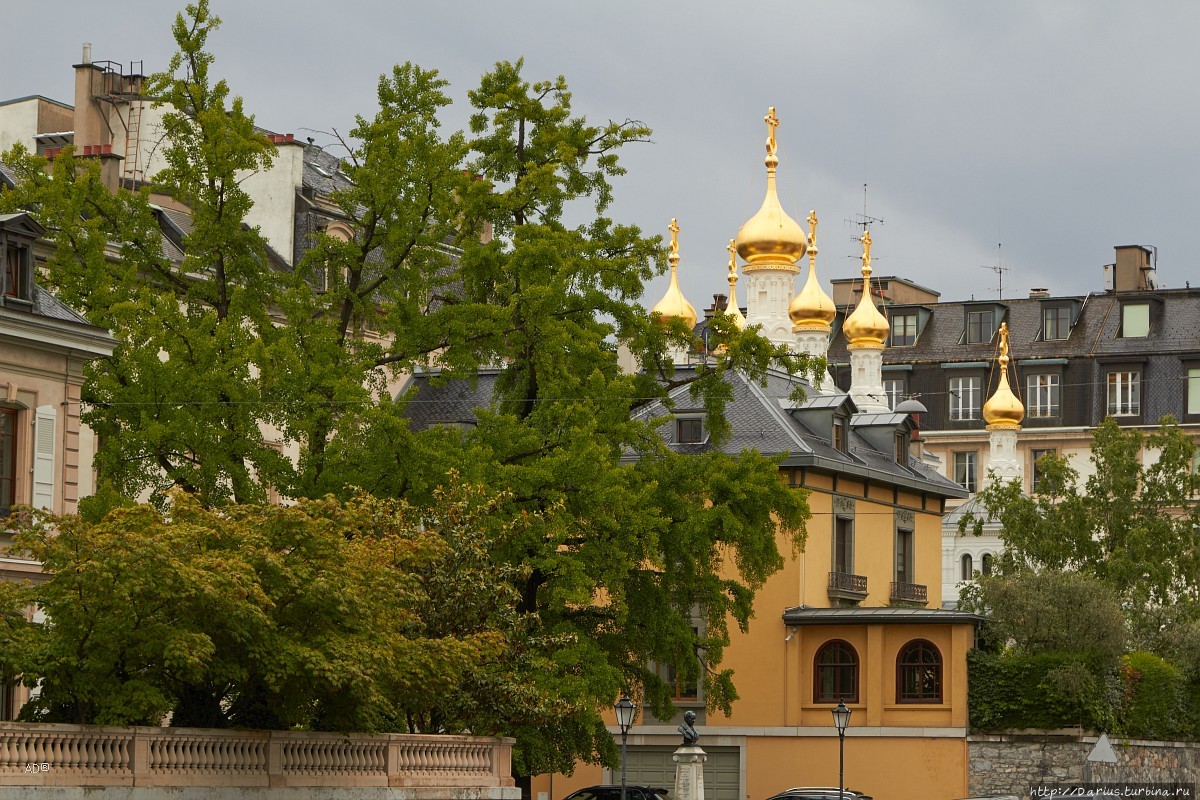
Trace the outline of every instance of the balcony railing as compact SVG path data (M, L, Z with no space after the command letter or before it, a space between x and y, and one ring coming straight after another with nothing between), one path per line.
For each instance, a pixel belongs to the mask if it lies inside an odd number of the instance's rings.
M511 752L513 740L471 736L382 735L139 727L127 728L35 723L0 723L0 785L52 786L263 787L428 787L428 797L457 796L474 789L472 796L494 800L515 800L520 796L511 774Z
M860 601L865 599L867 595L867 580L866 576L834 571L829 573L828 596L834 599L843 599L855 601Z
M926 604L928 602L927 589L927 585L916 584L901 582L891 582L890 599L893 602L900 602Z

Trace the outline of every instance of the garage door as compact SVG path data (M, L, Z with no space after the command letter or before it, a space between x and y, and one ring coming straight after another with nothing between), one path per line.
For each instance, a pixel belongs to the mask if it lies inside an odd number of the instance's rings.
M664 746L629 746L628 751L627 783L668 788L672 793L667 800L673 800L675 773L675 762L671 759L676 747ZM707 757L704 767L705 800L739 800L740 770L739 747L708 747L702 745ZM619 771L614 771L615 775L619 776Z

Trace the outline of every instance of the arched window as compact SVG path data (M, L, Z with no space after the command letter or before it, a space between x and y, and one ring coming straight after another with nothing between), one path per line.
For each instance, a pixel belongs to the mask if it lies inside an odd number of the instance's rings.
M897 660L897 703L940 703L942 699L942 661L939 650L930 642L923 640L915 640L902 647Z
M991 553L985 553L982 557L982 568L981 570L982 574L986 576L992 573L994 557Z
M840 700L851 702L858 702L858 659L856 651L849 643L841 640L833 640L824 644L818 651L815 658L814 678L815 682L814 695L814 702L823 703L836 703Z
M973 579L974 570L973 569L973 559L970 553L962 555L961 562L961 580L969 580Z

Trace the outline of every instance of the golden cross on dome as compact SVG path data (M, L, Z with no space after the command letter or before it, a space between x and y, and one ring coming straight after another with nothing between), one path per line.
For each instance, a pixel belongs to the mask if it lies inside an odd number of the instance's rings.
M671 233L671 238L670 251L672 255L678 255L679 251L677 235L680 229L677 223L677 219L673 218L668 229Z
M767 154L770 156L776 155L777 149L775 130L779 124L779 120L776 114L775 107L769 107L768 114L764 117L764 121L768 126L768 137L766 143Z
M863 249L862 262L864 271L868 271L871 269L870 264L871 259L870 252L872 241L870 235L869 230L865 230L860 239L863 245Z
M818 220L814 210L811 210L806 220L809 224L810 228L809 243L810 247L816 244Z
M1009 354L1009 332L1006 322L1002 322L999 331L1000 337L1000 356L1003 358L1007 358Z
M729 262L729 271L731 275L736 274L736 250L735 239L730 239L727 247L727 251L730 255Z

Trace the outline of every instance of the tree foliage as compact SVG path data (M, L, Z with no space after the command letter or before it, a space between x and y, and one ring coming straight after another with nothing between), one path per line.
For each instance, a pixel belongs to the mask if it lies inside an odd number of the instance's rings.
M1018 482L992 482L977 495L986 512L964 520L963 528L981 530L985 520L1000 521L1006 549L1002 570L1023 569L1079 572L1109 586L1120 597L1132 626L1135 645L1161 650L1172 626L1195 618L1200 608L1200 482L1195 469L1197 448L1193 439L1170 418L1165 418L1158 429L1145 436L1138 428L1123 428L1111 417L1096 429L1091 454L1092 472L1081 484L1078 473L1064 457L1049 453L1038 462L1039 480L1035 493L1024 495Z
M174 26L179 55L151 84L167 111L166 170L153 178L155 189L187 204L194 220L181 263L164 256L149 191L108 193L95 168L64 151L44 176L45 161L21 150L5 155L23 181L0 205L33 209L51 230L50 283L123 342L114 355L89 368L86 420L101 434L100 477L118 495L151 491L163 510L127 509L75 537L66 519L63 543L105 547L88 558L132 558L134 543L155 553L129 570L160 568L191 605L105 636L106 643L132 637L121 653L53 651L41 713L100 719L150 719L167 704L204 720L229 707L239 720L286 724L399 726L428 731L515 732L519 770L570 769L576 759L615 756L601 714L624 687L643 694L658 715L670 713L669 691L649 665L674 663L683 680L702 680L710 705L727 710L737 694L720 660L730 624L748 626L756 588L783 563L777 536L799 547L808 511L803 492L782 485L775 461L757 454L678 456L637 411L687 384L717 444L728 433L729 369L760 378L772 364L795 372L823 368L719 317L711 322L717 352L688 371L675 371L669 350L693 346L691 330L652 319L638 302L647 281L666 267L661 240L607 217L623 147L650 139L650 128L634 120L595 124L575 112L565 78L529 82L522 61L499 63L470 94L470 133L442 134L437 115L450 102L438 73L405 63L379 79L376 114L360 118L345 143L347 185L328 198L355 230L350 242L317 233L295 265L279 265L247 218L246 176L269 168L274 150L213 70L204 46L219 22L200 0ZM313 575L279 556L274 536L333 524L333 500L314 500L286 513L222 506L262 499L270 486L295 498L354 497L352 487L409 503L434 520L446 513L440 488L450 476L481 491L477 521L492 537L453 545L464 572L497 570L480 591L515 600L515 607L481 608L476 587L425 574L423 562L368 568L361 580L396 583L394 607L344 575L346 597L314 589ZM410 430L405 413L420 394L386 395L387 380L433 368L438 382L473 381L484 368L496 370L494 397L470 430ZM433 662L418 647L412 663L383 644L342 639L329 613L352 608L366 621L431 642L473 619L506 632L469 660L446 652ZM214 550L230 566L217 579L195 574L209 555L207 515L226 515L250 542ZM129 683L123 711L70 682L95 672L98 687ZM102 624L47 594L56 630ZM231 630L182 628L171 650L172 635L145 637L153 625L225 618ZM296 631L321 623L337 658L327 664ZM285 698L338 693L352 699L342 706L291 707ZM295 462L282 457L263 436L269 427L300 452ZM43 558L68 558L49 540L28 539ZM352 658L391 665L367 680ZM324 538L302 541L329 557L335 545ZM411 598L423 597L440 612L416 614ZM622 350L644 367L634 374L621 368ZM147 535L123 541L120 526L140 527ZM194 551L202 558L193 568L174 554ZM229 654L251 644L257 662ZM234 597L236 580L261 593ZM219 603L247 612L233 623ZM195 496L168 501L171 486ZM272 592L297 593L282 606ZM368 547L356 533L344 547Z

